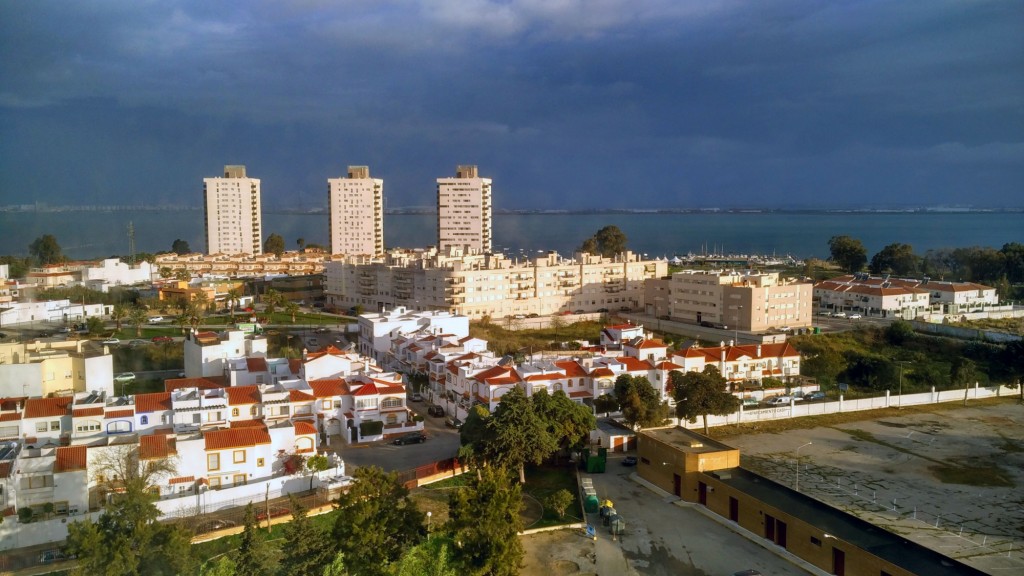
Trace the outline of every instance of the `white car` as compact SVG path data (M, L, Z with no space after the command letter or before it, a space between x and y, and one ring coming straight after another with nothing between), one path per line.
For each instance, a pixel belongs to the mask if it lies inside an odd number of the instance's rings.
M789 396L781 396L773 398L766 401L767 404L776 406L781 405L789 405L793 400L793 398Z
M104 345L111 346L116 346L120 345L120 340L116 338L109 338L102 341L103 346Z
M861 319L862 315L858 313L854 313L847 315L848 320L849 319Z
M135 380L135 374L131 372L126 372L124 373L119 373L114 377L114 381L120 383L129 383Z
M846 318L847 314L844 312L835 312L830 316L837 318Z
M148 318L148 323L153 324L159 323L164 321L164 318L161 316L156 316Z

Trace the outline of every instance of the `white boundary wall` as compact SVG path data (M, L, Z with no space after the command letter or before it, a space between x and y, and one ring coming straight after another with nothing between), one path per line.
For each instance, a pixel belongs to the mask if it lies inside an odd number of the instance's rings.
M709 427L750 422L784 419L805 416L850 412L894 407L933 404L945 402L964 402L966 392L967 400L1019 395L1019 390L1005 386L980 387L977 383L966 390L953 390L937 391L933 388L928 392L900 396L890 395L888 390L884 396L851 400L846 400L841 395L839 401L813 403L793 402L787 406L743 410L742 406L740 411L726 416L708 416L707 423ZM685 428L703 428L703 420L699 417L695 423L679 422Z

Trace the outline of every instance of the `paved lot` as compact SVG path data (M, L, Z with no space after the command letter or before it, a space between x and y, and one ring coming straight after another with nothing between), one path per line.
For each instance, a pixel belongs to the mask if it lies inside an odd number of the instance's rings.
M647 576L707 576L733 573L743 569L754 568L767 575L821 574L801 568L785 551L758 538L751 540L736 532L731 524L706 514L697 506L672 504L679 499L661 492L655 492L630 478L635 469L620 466L620 455L610 457L607 473L589 475L599 496L612 500L617 512L625 518L626 532L614 538L595 513L588 516L597 529L598 538L595 542L584 539L578 530L525 536L523 540L527 553L527 561L520 573L526 576L638 575Z
M1024 574L1024 499L1018 490L1024 483L1024 407L1012 401L996 405L964 408L929 414L899 415L806 430L728 437L723 441L740 449L742 465L788 486L797 486L805 493L992 574ZM945 473L959 474L972 484L981 483L981 478L991 477L1005 486L981 486L941 482L940 476ZM799 473L796 452L799 447Z

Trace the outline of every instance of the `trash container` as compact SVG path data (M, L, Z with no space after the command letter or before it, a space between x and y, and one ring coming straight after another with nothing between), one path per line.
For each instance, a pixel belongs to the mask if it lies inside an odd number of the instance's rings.
M599 502L598 498L596 494L586 494L584 501L584 508L587 513L595 513L599 512Z
M625 528L625 523L621 516L617 514L613 514L607 519L610 531L613 535L620 535L624 532Z

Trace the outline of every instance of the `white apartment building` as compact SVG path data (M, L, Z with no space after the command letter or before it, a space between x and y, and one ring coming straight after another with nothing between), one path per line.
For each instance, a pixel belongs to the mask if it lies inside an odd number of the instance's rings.
M383 310L401 306L417 310L443 310L473 318L488 316L492 318L531 314L548 315L563 312L596 312L637 308L642 305L645 280L667 275L667 261L643 260L631 252L625 252L613 258L581 253L570 259L553 252L531 259L513 259L500 254L467 254L458 249L450 248L446 251L390 251L378 259L349 258L344 261L325 264L325 294L328 306L338 309L360 306L367 310Z
M369 166L348 166L348 177L328 179L329 230L331 254L376 255L384 252L383 219L383 180L370 177Z
M817 283L814 288L815 296L823 309L858 312L866 315L899 316L905 318L916 317L927 309L946 314L957 314L982 311L986 308L999 305L999 297L995 288L968 282L935 281L927 277L920 280L870 276L866 273L842 276Z
M687 270L673 274L670 281L670 316L675 320L752 332L759 332L784 327L795 328L812 326L812 284L795 280L782 280L777 273L763 273L751 271Z
M244 165L229 165L224 167L224 177L204 178L204 204L205 208L206 252L210 254L248 254L257 255L262 253L261 201L260 180L247 177Z
M69 394L88 390L113 393L113 360L108 348L94 341L78 340L61 341L40 340L32 342L0 344L0 398L19 398Z
M383 364L393 351L393 342L396 338L414 335L424 336L435 335L444 335L457 339L466 338L469 334L469 317L442 310L422 311L412 311L402 305L379 313L369 313L361 315L358 321L360 329L359 353Z
M308 249L301 252L292 251L283 253L279 256L272 254L202 254L196 253L181 255L170 253L156 255L154 267L158 271L166 268L172 275L178 271L187 271L192 277L205 276L230 278L276 276L298 276L323 273L323 263L331 258L328 254Z
M457 166L456 177L437 178L438 236L438 248L443 251L450 247L467 248L469 252L488 253L492 250L492 220L491 179L479 177L477 166L473 165Z
M148 283L152 281L155 269L149 262L143 261L130 265L116 258L109 258L101 261L95 266L87 267L81 270L81 283L85 287L107 293L111 287L125 285Z

